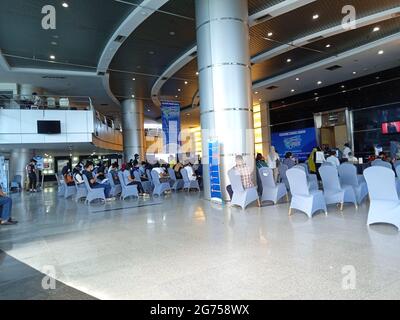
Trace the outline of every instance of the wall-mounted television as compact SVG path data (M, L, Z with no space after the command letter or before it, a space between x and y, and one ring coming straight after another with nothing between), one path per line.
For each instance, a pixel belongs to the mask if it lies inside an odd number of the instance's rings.
M37 123L37 128L38 134L60 134L61 132L61 128L60 121L40 120L38 120Z
M393 134L400 133L400 121L396 121L394 122L390 122L382 123L382 133L385 134Z

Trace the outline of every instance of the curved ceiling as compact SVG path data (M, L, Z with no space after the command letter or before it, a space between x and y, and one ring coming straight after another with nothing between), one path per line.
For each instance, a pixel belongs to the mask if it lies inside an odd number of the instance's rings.
M105 1L91 0L67 0L68 8L61 7L62 1L40 0L1 0L0 5L0 49L8 65L14 70L24 68L84 72L91 74L94 81L79 88L80 93L87 91L87 95L98 94L91 86L101 85L104 94L121 100L133 97L145 100L146 115L155 119L160 115L157 99L152 100L152 95L165 99L179 100L184 108L190 107L198 91L196 49L196 38L194 0L109 0ZM291 83L279 83L280 88L273 92L265 89L264 84L274 85L274 81L281 81L297 70L302 70L305 80L307 71L306 67L329 58L342 57L344 53L383 39L391 39L392 43L399 43L390 37L400 32L399 0L249 0L250 30L250 49L252 57L252 75L255 88L260 92L254 95L254 99L269 100L287 96ZM41 7L46 4L53 4L57 10L57 30L46 30L40 29ZM340 25L343 18L342 9L346 5L353 5L356 9L358 24L355 30L340 30ZM384 64L376 62L374 70L398 64L396 53L400 56L399 46L394 46L384 58L392 60ZM344 81L349 72L343 68L339 71L331 71L330 76L337 81ZM117 104L107 101L110 107L103 107L106 112L118 117L119 109ZM115 43L115 38L122 32L124 36L119 43ZM318 86L314 82L304 87L311 90ZM191 115L197 111L187 109L186 113ZM373 27L379 27L379 31L373 32ZM98 99L100 104L108 99ZM57 58L51 62L50 55ZM318 13L318 19L312 19ZM365 69L361 64L358 68Z

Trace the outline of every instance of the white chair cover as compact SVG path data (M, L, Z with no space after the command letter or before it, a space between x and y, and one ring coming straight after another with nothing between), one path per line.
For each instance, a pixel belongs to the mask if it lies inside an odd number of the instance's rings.
M386 223L394 225L400 230L400 200L396 188L395 175L393 170L380 166L373 166L364 170L364 174L368 187L370 199L370 205L367 224L370 225L376 223Z
M233 193L232 199L230 204L240 206L244 210L247 206L255 201L259 200L258 192L256 187L245 189L243 187L240 175L235 169L230 169L228 172L228 177L229 177Z
M306 174L307 179L310 191L311 190L319 190L319 186L317 176L314 174L309 174L307 163L306 165L304 162L293 167L294 168L299 168L303 170Z
M88 193L85 183L81 183L79 184L75 177L74 175L74 177L76 192L75 200L77 203L80 199L85 198L85 201Z
M367 195L368 191L367 185L363 177L357 175L357 169L355 165L347 162L340 165L338 169L339 176L340 182L342 186L351 186L355 192L358 204L360 204Z
M184 183L183 179L177 179L175 172L172 168L168 168L168 172L170 177L170 182L171 188L175 191L179 190L177 189L182 189L184 185Z
M324 166L336 166L331 162L326 161L321 163L321 167Z
M125 179L123 174L120 170L118 173L118 175L122 191L120 195L120 198L124 200L129 197L131 196L136 197L138 197L138 190L136 185L128 185L128 181L125 181Z
M322 191L318 190L312 190L310 189L305 170L295 166L291 169L287 170L286 175L288 179L292 196L289 214L290 214L292 209L296 209L301 211L307 214L311 218L316 211L323 210L327 215L327 209L325 199Z
M191 167L184 167L186 168L182 168L181 171L182 176L184 185L183 184L183 189L186 190L190 191L191 188L197 189L199 192L200 190L199 184L197 180L193 180L194 176L191 180L192 174L193 176L193 171ZM189 173L189 172L191 172L190 176Z
M115 184L112 174L109 171L107 174L107 178L110 183L111 189L110 193L113 197L117 197L122 192L122 188L121 184Z
M105 201L106 198L105 197L104 189L102 188L94 188L96 189L91 188L87 178L86 175L82 174L83 179L87 190L87 195L85 201L86 204L88 204L92 201L98 199Z
M390 163L386 161L380 160L382 159L377 159L371 162L371 166L380 166L388 168L392 170L392 167L391 163Z
M65 196L65 193L66 185L62 175L55 174L58 186L58 196Z
M135 169L134 174L135 181L141 182L142 186L146 193L151 193L152 189L152 184L150 180L148 181L142 181L141 175L139 171L140 170L136 170Z
M287 191L286 187L284 183L280 183L276 184L274 180L273 173L272 169L265 167L263 167L258 170L259 171L260 179L262 184L263 190L261 198L261 201L272 201L275 205L282 197L287 196Z
M76 194L76 187L75 185L71 186L68 186L65 182L64 180L65 188L65 196L64 194L65 199L66 199Z
M170 185L168 182L161 182L159 177L159 173L157 170L153 169L151 172L152 181L154 185L153 195L155 195L159 196L168 190L171 190Z
M287 170L289 169L287 165L285 164L281 164L279 167L279 174L282 180L282 181L285 185L287 190L290 190L290 188L288 180L286 174Z
M348 202L354 203L357 209L357 201L355 193L353 187L349 185L341 185L340 182L337 168L334 166L322 166L318 169L322 180L324 191L325 200L327 204L341 204L341 210L343 207L343 203Z

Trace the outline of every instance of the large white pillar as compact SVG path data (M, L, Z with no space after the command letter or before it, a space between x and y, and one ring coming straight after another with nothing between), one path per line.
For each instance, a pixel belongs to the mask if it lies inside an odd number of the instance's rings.
M246 0L196 0L196 16L200 101L200 105L203 151L203 163L208 163L208 142L210 138L218 140L221 145L220 169L221 185L224 200L229 200L225 189L229 182L227 172L235 163L235 155L242 155L248 165L254 168L254 140L252 110L251 77L251 70L249 46L248 6ZM209 199L210 191L208 172L208 165L204 165L204 185L205 197Z
M23 184L26 178L26 166L30 160L33 156L32 152L31 150L22 148L18 149L16 148L11 151L10 158L10 180L12 180L15 175L21 175L22 177L22 182Z
M130 161L128 160L133 159L135 154L139 154L142 160L145 158L144 142L144 104L142 100L128 99L122 102L122 117L123 141L124 153L125 161Z

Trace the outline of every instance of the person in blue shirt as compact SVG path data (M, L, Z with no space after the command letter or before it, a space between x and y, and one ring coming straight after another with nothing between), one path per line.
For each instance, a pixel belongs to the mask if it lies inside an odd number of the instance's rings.
M17 221L12 219L11 217L12 205L12 199L6 195L3 191L3 190L0 184L0 225L14 225L18 222Z

